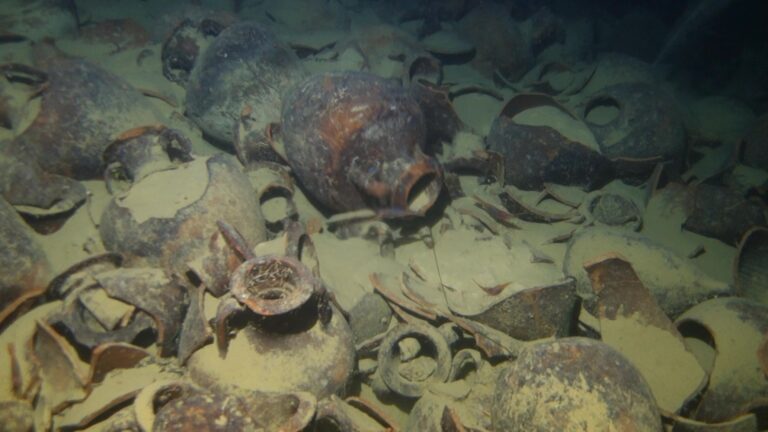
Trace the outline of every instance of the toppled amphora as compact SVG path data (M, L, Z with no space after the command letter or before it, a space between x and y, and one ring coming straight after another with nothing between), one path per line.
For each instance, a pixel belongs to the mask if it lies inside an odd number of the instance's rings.
M371 208L396 216L413 214L422 215L431 207L440 193L442 181L442 170L436 161L422 152L426 137L425 119L419 105L400 85L368 73L346 72L314 75L293 89L283 101L282 126L285 154L288 162L303 185L317 200L331 210L340 212Z

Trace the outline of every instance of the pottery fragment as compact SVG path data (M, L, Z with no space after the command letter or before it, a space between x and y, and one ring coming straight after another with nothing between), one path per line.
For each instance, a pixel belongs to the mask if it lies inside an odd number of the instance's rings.
M589 143L586 137L579 138L565 135L555 127L547 124L582 123L572 113L549 95L532 93L516 95L509 100L494 121L487 139L489 149L503 155L505 162L505 183L526 190L541 190L545 183L556 183L564 185L578 185L589 190L601 187L613 177L613 167L608 159ZM519 120L526 112L545 109L552 121L542 124L540 118L535 124L527 124Z
M733 291L728 284L707 275L693 263L670 250L640 234L616 228L593 227L576 232L569 242L563 265L564 274L575 277L577 284L577 291L586 296L585 306L592 307L592 291L588 276L583 267L584 263L599 256L610 253L617 253L630 262L635 272L642 283L652 294L661 308L669 317L674 319L690 307L704 300L721 295L727 295Z
M236 227L251 244L256 244L265 239L266 233L258 199L253 192L248 178L237 161L231 156L221 154L205 158L199 158L179 164L173 169L154 172L132 184L127 193L116 195L103 213L99 229L104 246L109 250L121 253L132 266L154 266L181 275L191 269L212 293L219 295L225 292L230 272L240 263L235 254L222 238L216 224L217 220L223 220Z
M687 403L697 396L707 383L707 375L691 352L686 347L682 337L669 319L659 307L654 298L642 284L629 263L617 255L606 255L584 265L597 298L597 308L600 327L601 340L623 354L635 365L650 387L660 408L668 412L677 412Z
M768 307L750 300L736 297L723 297L703 302L689 309L674 322L683 336L709 340L714 351L714 362L708 386L692 413L692 417L697 420L713 423L721 422L729 420L765 405L765 399L768 395L768 381L762 371L758 354L758 349L768 328Z
M35 45L35 66L43 71L47 85L42 90L39 111L28 127L14 139L11 145L19 152L29 154L46 172L79 179L92 179L100 177L103 172L102 151L123 131L140 126L157 123L161 118L148 100L136 89L121 78L85 60L66 56L59 52L56 48L45 43ZM68 112L66 118L58 114Z

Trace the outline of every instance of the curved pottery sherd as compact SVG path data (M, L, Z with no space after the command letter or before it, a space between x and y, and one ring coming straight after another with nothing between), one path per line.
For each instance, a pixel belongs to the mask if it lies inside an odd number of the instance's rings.
M681 161L685 147L685 132L681 115L674 99L655 85L643 83L624 83L603 88L585 103L582 114L585 121L594 133L599 143L601 153L611 159L641 160L660 158L666 161Z
M768 307L747 299L731 297L708 300L693 307L678 318L675 323L684 336L703 340L710 345L714 360L708 386L692 413L694 419L713 423L726 421L749 412L764 410L768 396L768 381L762 370L758 351L763 341L763 336L768 330Z
M182 164L174 169L155 172L134 183L127 193L115 197L104 211L99 230L106 249L123 254L129 264L160 267L168 271L183 275L191 268L209 290L216 294L225 292L230 272L239 265L239 258L223 239L217 225L217 221L224 221L236 228L251 246L265 239L264 221L258 200L240 164L230 155L218 155L207 158L199 158Z
M533 193L524 193L511 186L507 186L498 196L503 206L508 212L506 216L511 222L516 218L524 221L538 223L553 223L570 220L577 221L579 217L579 213L565 203L560 202L550 205L544 204L537 202L538 198L532 197ZM490 203L484 203L477 201L483 209L492 213L498 213L494 210L491 210ZM548 183L544 187L550 189L547 185L551 185Z
M367 401L358 397L350 397L343 400L336 396L332 396L318 402L317 411L313 424L318 430L359 431L371 431L382 432L395 429L395 423L391 420L380 410Z
M76 350L65 337L56 331L53 327L42 321L37 321L35 325L35 335L29 342L27 349L31 351L32 362L36 362L40 387L37 397L44 398L49 413L57 413L73 403L84 399L88 394L84 377L87 373L87 366L79 358Z
M475 134L485 136L489 133L496 117L496 113L500 112L505 104L505 99L502 94L492 89L490 84L483 83L481 84L467 84L452 87L450 95L452 103L458 116L467 126L467 130Z
M209 136L222 143L232 143L237 122L243 108L247 105L253 109L254 121L264 128L270 123L280 120L280 103L284 93L303 77L304 73L298 59L288 46L279 41L269 30L254 22L241 22L226 28L199 57L187 81L186 114Z
M577 290L588 298L593 296L589 278L583 267L585 263L599 256L613 253L620 255L630 263L641 282L652 294L664 312L673 319L691 306L712 297L729 294L733 291L726 283L716 280L708 276L692 263L640 234L616 228L593 227L576 233L569 242L563 265L564 274L575 277L577 281ZM588 299L585 304L591 308L592 302Z
M716 238L729 245L737 245L747 231L754 226L766 226L766 205L757 200L750 200L730 188L702 183L689 189L689 202L688 215L683 225L684 229L704 236Z
M118 413L121 408L126 407L127 403L133 400L135 395L154 383L178 378L181 373L177 368L169 367L167 363L162 363L153 358L148 351L128 344L103 344L92 350L90 372L87 382L88 391L85 399L79 400L54 417L55 429L64 430L82 430L91 427L103 427L107 430L138 430L133 415L127 416L121 415L127 412L133 414L129 407Z
M600 187L612 178L613 170L609 160L600 154L594 139L586 126L549 95L539 94L520 94L509 100L493 123L487 139L488 148L503 155L505 163L505 182L525 190L542 190L545 183L581 186L589 190Z
M724 422L718 422L714 423L698 421L677 416L672 417L674 422L673 432L754 432L759 431L757 416L753 413L749 413Z
M660 408L667 412L677 412L700 393L707 383L707 375L695 356L687 348L682 337L673 324L660 308L653 297L643 285L630 265L619 256L609 255L588 263L585 268L589 275L597 298L597 314L600 321L600 334L601 340L619 351L635 365L648 383Z
M560 337L570 334L579 302L576 295L575 282L572 278L568 278L548 285L523 289L506 298L503 296L489 305L483 312L471 316L470 318L518 339L527 341L550 337Z
M71 331L72 338L84 346L92 349L102 344L117 342L132 343L141 332L151 329L159 348L159 354L166 357L175 354L183 319L189 303L185 289L179 282L165 275L164 270L153 268L119 268L91 274L94 284L75 292L58 320ZM135 308L130 321L120 314Z
M294 89L284 100L282 122L285 151L289 164L305 188L323 205L336 212L359 210L367 207L386 212L392 216L424 214L438 198L442 182L442 170L436 161L422 152L427 134L424 117L418 104L405 89L389 80L365 73L350 72L321 74L310 77Z
M595 430L619 431L623 430L662 431L660 414L650 388L636 368L616 350L601 342L584 338L566 338L558 340L532 344L521 352L518 358L501 373L496 385L495 397L491 409L493 430L508 431Z
M740 295L768 306L768 228L762 227L755 227L747 232L742 238L738 246L738 252L734 262L735 291Z

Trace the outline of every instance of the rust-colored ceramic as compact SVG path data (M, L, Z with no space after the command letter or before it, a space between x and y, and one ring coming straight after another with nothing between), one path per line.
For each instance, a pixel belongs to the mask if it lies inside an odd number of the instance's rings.
M398 84L370 74L353 72L320 74L310 77L291 92L284 101L282 122L285 151L288 161L302 184L318 201L331 210L338 212L357 210L368 207L394 214L424 214L436 200L441 188L442 170L434 159L422 153L427 134L424 117L418 103Z

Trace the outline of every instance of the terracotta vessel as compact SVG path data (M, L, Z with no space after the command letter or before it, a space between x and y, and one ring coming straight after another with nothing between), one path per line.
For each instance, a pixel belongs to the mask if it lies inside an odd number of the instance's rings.
M303 264L295 258L268 255L252 258L241 264L232 276L230 284L230 297L220 303L215 321L216 344L203 347L190 356L188 366L192 379L206 387L216 389L238 388L271 392L308 392L320 399L343 391L355 365L355 355L351 332L346 321L339 311L329 303L321 281Z
M239 265L239 258L226 244L217 226L217 221L224 221L238 229L249 243L255 245L267 238L258 198L241 166L233 157L222 154L206 158L193 158L179 142L180 136L162 128L148 130L130 137L122 145L110 146L111 174L108 184L114 184L113 177L129 180L130 186L126 192L114 192L115 196L103 213L99 229L103 243L108 250L123 254L129 265L161 267L169 272L184 275L191 269L209 291L217 295L225 294L230 273ZM148 151L146 146L157 146L157 151Z
M262 131L270 122L278 122L280 102L283 93L304 76L299 60L289 47L278 40L270 31L255 22L240 22L224 29L198 57L187 82L186 113L206 134L217 141L228 143L233 142L237 120L245 106L252 108Z
M322 205L335 212L352 211L368 207L394 214L424 214L436 200L441 188L442 171L437 162L422 152L426 137L425 120L418 103L400 85L370 74L356 73L329 73L312 76L297 87L284 99L282 114L282 130L286 157L301 183Z
M520 353L519 357L502 372L498 379L491 413L493 430L508 431L593 430L629 430L662 431L661 417L652 393L642 376L632 364L616 350L601 342L584 338L566 338L532 345Z
M156 111L149 100L123 79L85 60L66 56L50 45L42 43L34 47L35 67L40 69L28 68L40 82L39 89L41 93L40 109L32 122L11 144L16 151L28 154L47 172L79 179L96 179L103 173L102 152L113 139L125 130L139 126L157 123L161 117Z
M566 136L557 129L547 125L527 124L517 121L518 115L533 109L552 108L560 112L560 116L574 122L578 122L575 116L552 97L544 94L531 93L516 95L507 102L499 115L494 121L486 141L490 150L500 153L504 160L504 182L525 190L541 190L548 183L578 186L591 190L601 187L613 178L614 170L611 162L595 148Z

